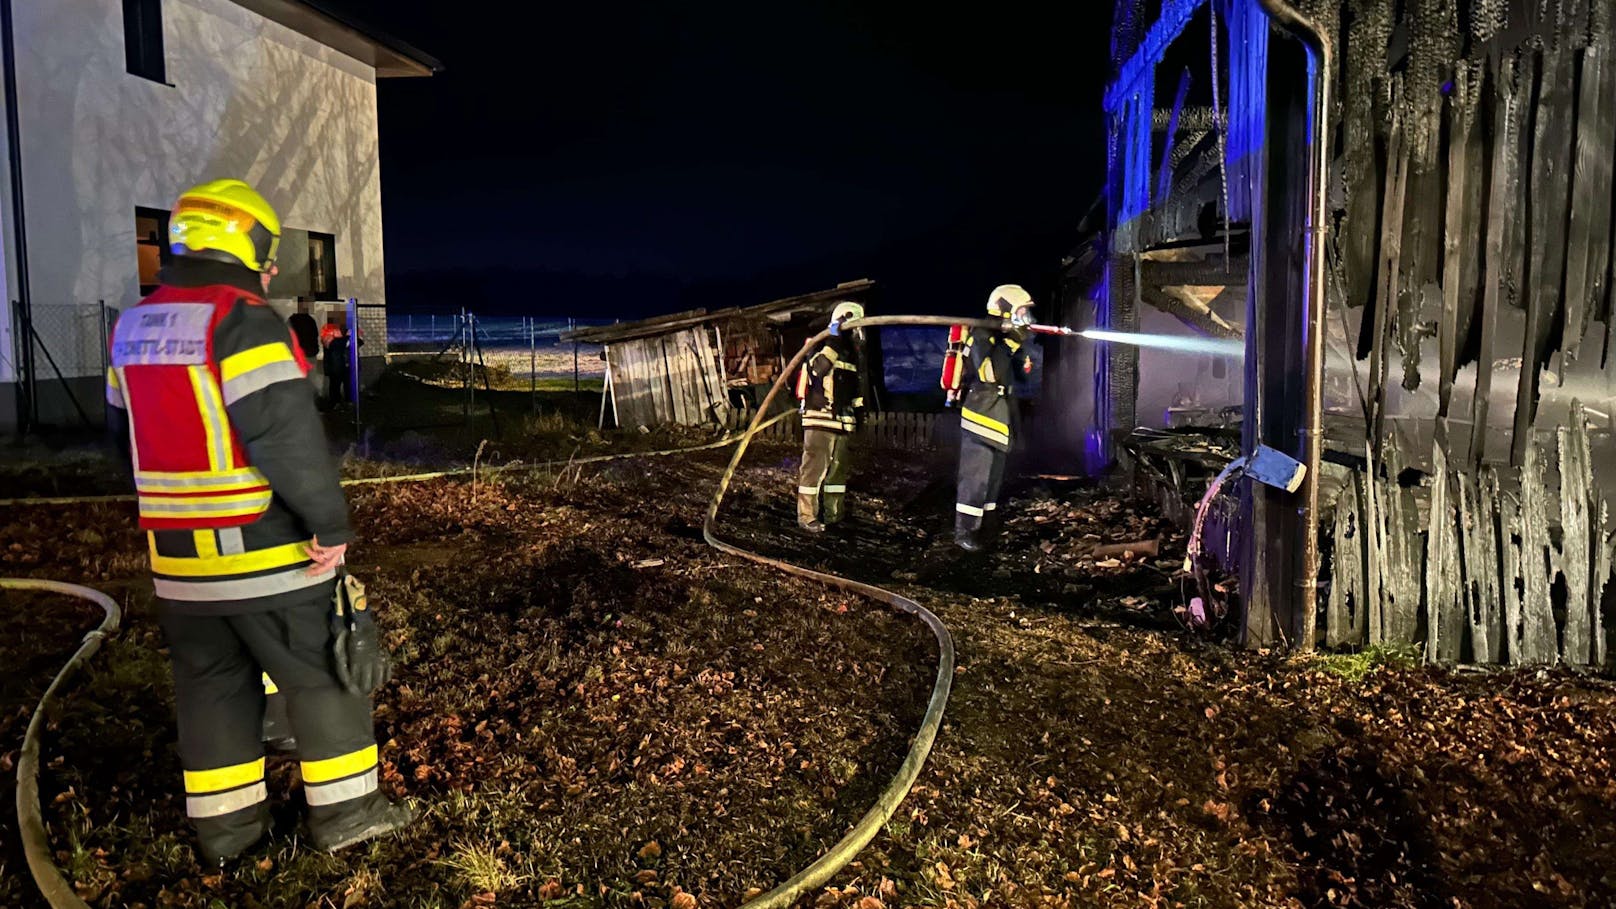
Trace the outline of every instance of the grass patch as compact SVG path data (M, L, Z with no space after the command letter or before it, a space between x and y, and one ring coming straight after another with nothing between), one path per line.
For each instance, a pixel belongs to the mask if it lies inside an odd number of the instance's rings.
M1423 651L1419 645L1402 643L1383 643L1372 645L1355 653L1348 653L1323 656L1318 658L1319 669L1353 682L1361 681L1377 668L1409 669L1419 664Z
M512 890L524 884L529 878L510 869L498 847L467 841L458 841L453 844L450 856L440 860L439 864L456 871L466 885L474 892L482 893L486 892L499 893Z

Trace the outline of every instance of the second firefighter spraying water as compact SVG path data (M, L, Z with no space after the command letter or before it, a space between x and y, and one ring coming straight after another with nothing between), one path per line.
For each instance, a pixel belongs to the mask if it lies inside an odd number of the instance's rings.
M844 504L850 470L849 453L851 434L856 430L864 408L860 368L860 331L842 333L843 323L865 317L862 305L844 301L833 308L830 324L831 336L803 366L797 384L804 434L802 459L798 483L798 526L811 533L820 533L844 519L846 513Z
M1003 320L1002 328L987 331L956 326L952 331L942 381L950 403L961 401L961 443L957 479L955 544L967 552L980 552L996 529L999 492L1018 420L1013 398L1013 384L1025 380L1033 367L1026 343L1032 322L1032 298L1020 285L1002 285L991 293L986 307L989 315Z

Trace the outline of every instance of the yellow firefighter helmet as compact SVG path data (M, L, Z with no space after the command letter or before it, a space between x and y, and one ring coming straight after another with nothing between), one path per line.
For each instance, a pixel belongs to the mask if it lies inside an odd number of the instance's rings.
M999 286L992 291L988 300L986 310L990 316L1010 318L1020 309L1033 307L1033 301L1029 293L1019 285L1008 284Z
M256 272L268 272L273 266L281 233L281 224L272 206L246 182L234 179L222 179L199 184L181 194L171 217L171 250L174 255L206 258L244 266Z

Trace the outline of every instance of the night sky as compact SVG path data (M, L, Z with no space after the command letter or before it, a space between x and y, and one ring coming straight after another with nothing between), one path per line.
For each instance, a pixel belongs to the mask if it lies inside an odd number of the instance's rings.
M489 15L492 4L335 0L335 5L442 60L447 70L433 79L384 79L379 92L389 304L404 310L448 312L464 303L484 313L631 318L680 309L754 303L868 276L883 285L880 307L889 312L974 311L995 283L1018 281L1038 293L1047 290L1104 178L1101 100L1108 64L1108 4L975 4L966 14L869 2L528 4Z

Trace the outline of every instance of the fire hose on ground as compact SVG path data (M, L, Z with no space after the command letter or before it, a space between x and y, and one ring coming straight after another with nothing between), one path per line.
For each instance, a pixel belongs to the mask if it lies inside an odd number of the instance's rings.
M809 339L782 371L758 409L752 425L741 439L711 501L703 526L704 539L716 550L872 599L919 618L934 634L938 647L938 669L928 704L906 757L877 800L843 838L811 864L771 890L744 904L750 909L781 909L826 883L853 860L891 818L916 781L938 733L951 688L955 659L951 634L938 617L917 602L889 590L758 554L722 540L715 532L718 513L739 464L763 416L810 352L830 336L829 329ZM928 316L889 316L851 320L843 324L842 331L881 326L950 326L961 324L960 319ZM965 323L986 329L997 328L1002 322L985 321Z
M0 589L37 591L80 598L100 606L106 613L99 626L86 634L82 642L70 659L56 675L40 698L26 730L17 767L16 806L20 838L30 872L44 897L54 909L89 909L54 865L40 805L38 780L41 736L49 713L67 680L94 655L107 637L117 632L121 619L121 609L109 596L86 587L45 580L0 578Z

